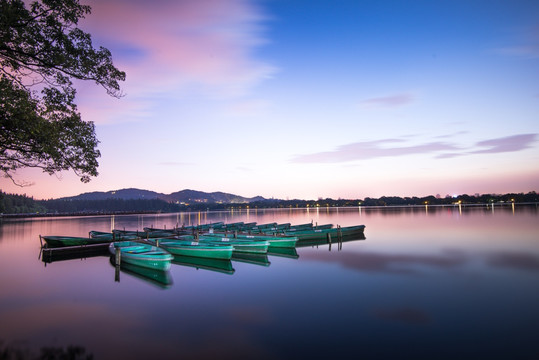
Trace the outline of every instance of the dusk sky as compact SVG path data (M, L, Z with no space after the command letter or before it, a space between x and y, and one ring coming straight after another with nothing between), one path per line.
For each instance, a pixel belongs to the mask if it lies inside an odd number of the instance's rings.
M260 1L238 0L81 0L94 10L79 26L92 35L94 45L110 49L116 66L127 73L123 99L109 98L104 89L92 83L77 83L77 101L84 120L95 121L101 154L99 176L86 185L69 171L52 177L37 170L19 171L15 178L36 183L23 189L12 184L9 179L0 178L2 191L24 193L38 199L57 198L86 192L136 188L168 193L188 189L210 192L221 191L249 197L258 195L285 199L348 198L378 197L383 195L412 196L539 191L539 0L516 0L392 1L268 0Z

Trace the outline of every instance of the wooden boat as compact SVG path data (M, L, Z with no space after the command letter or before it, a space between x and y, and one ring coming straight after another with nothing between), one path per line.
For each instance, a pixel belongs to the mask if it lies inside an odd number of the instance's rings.
M210 229L220 229L225 227L225 226L224 222L215 222L213 223L203 224L184 226L176 228L175 229L176 231L195 230L206 231Z
M164 238L158 238L156 239L148 239L149 242L164 249L174 255L218 259L226 259L230 260L234 249L232 245L224 245L212 243L206 243L188 240Z
M285 235L292 235L298 238L300 242L306 240L327 239L331 241L339 241L340 238L346 237L359 236L364 233L365 225L356 225L358 226L340 227L325 229L298 230L294 231L284 231Z
M221 238L224 236L232 240L238 240L261 241L265 241L269 242L269 248L274 247L294 247L299 238L292 236L275 236L258 234L252 235L242 233L236 234L210 233L206 233L202 236L209 237Z
M114 242L110 244L109 249L110 253L117 256L117 252L120 252L120 263L125 262L131 264L152 269L165 270L171 269L170 268L173 257L169 252L157 247L146 243L130 241L122 241L120 242Z
M40 236L40 240L45 242L48 247L57 247L78 246L82 246L96 244L100 244L109 243L113 240L102 238L78 237L66 236Z
M178 238L183 240L194 241L198 241L204 243L226 245L231 245L234 249L234 253L254 253L263 254L267 253L270 243L265 240L256 241L252 240L246 240L230 238L223 235L219 236L213 236L200 235L196 236L192 235L185 235Z
M151 235L149 237L155 238L158 237L167 237L174 236L180 233L180 230L176 228L168 229L157 228L149 227L144 227L143 230ZM154 235L158 235L160 234L162 236L152 236Z
M128 234L123 234L111 232L94 231L90 231L89 233L89 237L95 239L109 240L108 241L108 242L117 241L140 240L138 239L142 238L136 235Z

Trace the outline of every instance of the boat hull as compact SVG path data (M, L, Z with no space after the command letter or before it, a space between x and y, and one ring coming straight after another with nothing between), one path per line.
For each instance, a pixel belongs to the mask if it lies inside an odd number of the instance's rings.
M112 242L108 239L100 239L80 237L62 236L41 236L41 239L44 240L48 247L59 247L78 246L82 246L96 244L104 244Z
M254 234L256 235L242 234L219 234L216 233L212 234L204 234L203 237L227 238L231 241L237 240L250 241L267 241L269 244L269 248L276 247L295 247L295 245L298 240L298 238L294 236L280 236L262 235Z
M118 251L120 254L120 263L125 262L134 265L147 268L166 271L170 269L173 256L166 251L157 247L147 244L128 241L124 242L120 242L110 243L109 250L111 254L116 256Z
M359 226L341 227L326 229L301 230L290 232L285 232L285 234L294 236L298 238L300 242L307 240L322 240L326 239L329 241L338 241L343 238L347 237L348 238L363 235L365 227L364 225L357 225Z
M233 246L229 245L204 244L199 242L182 240L162 239L155 239L155 244L174 255L179 256L199 257L213 259L221 259L230 260L234 249Z

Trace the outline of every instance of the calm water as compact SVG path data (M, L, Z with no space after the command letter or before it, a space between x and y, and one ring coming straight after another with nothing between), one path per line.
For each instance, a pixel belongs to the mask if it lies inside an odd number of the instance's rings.
M474 208L365 209L271 210L132 216L4 220L0 225L0 349L17 349L28 354L38 354L43 347L79 346L96 359L191 359L211 359L360 358L539 359L539 211L537 206ZM174 264L168 276L151 280L133 269L123 269L117 274L107 255L45 263L40 258L39 234L85 236L90 230L141 229L145 226L172 227L177 224L204 223L213 221L241 221L305 223L309 221L345 225L366 224L365 239L337 244L299 247L291 253L231 262L228 267L214 264Z

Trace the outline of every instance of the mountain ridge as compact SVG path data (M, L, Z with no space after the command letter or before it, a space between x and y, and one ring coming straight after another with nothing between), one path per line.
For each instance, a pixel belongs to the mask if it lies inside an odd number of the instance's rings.
M168 194L148 190L133 188L128 188L124 189L114 190L104 192L99 191L83 193L75 196L58 198L58 200L103 200L112 199L135 200L147 200L158 199L173 203L190 203L194 202L201 203L247 203L255 201L260 201L267 200L263 197L257 196L250 198L223 192L211 192L211 193L188 189L178 191Z

